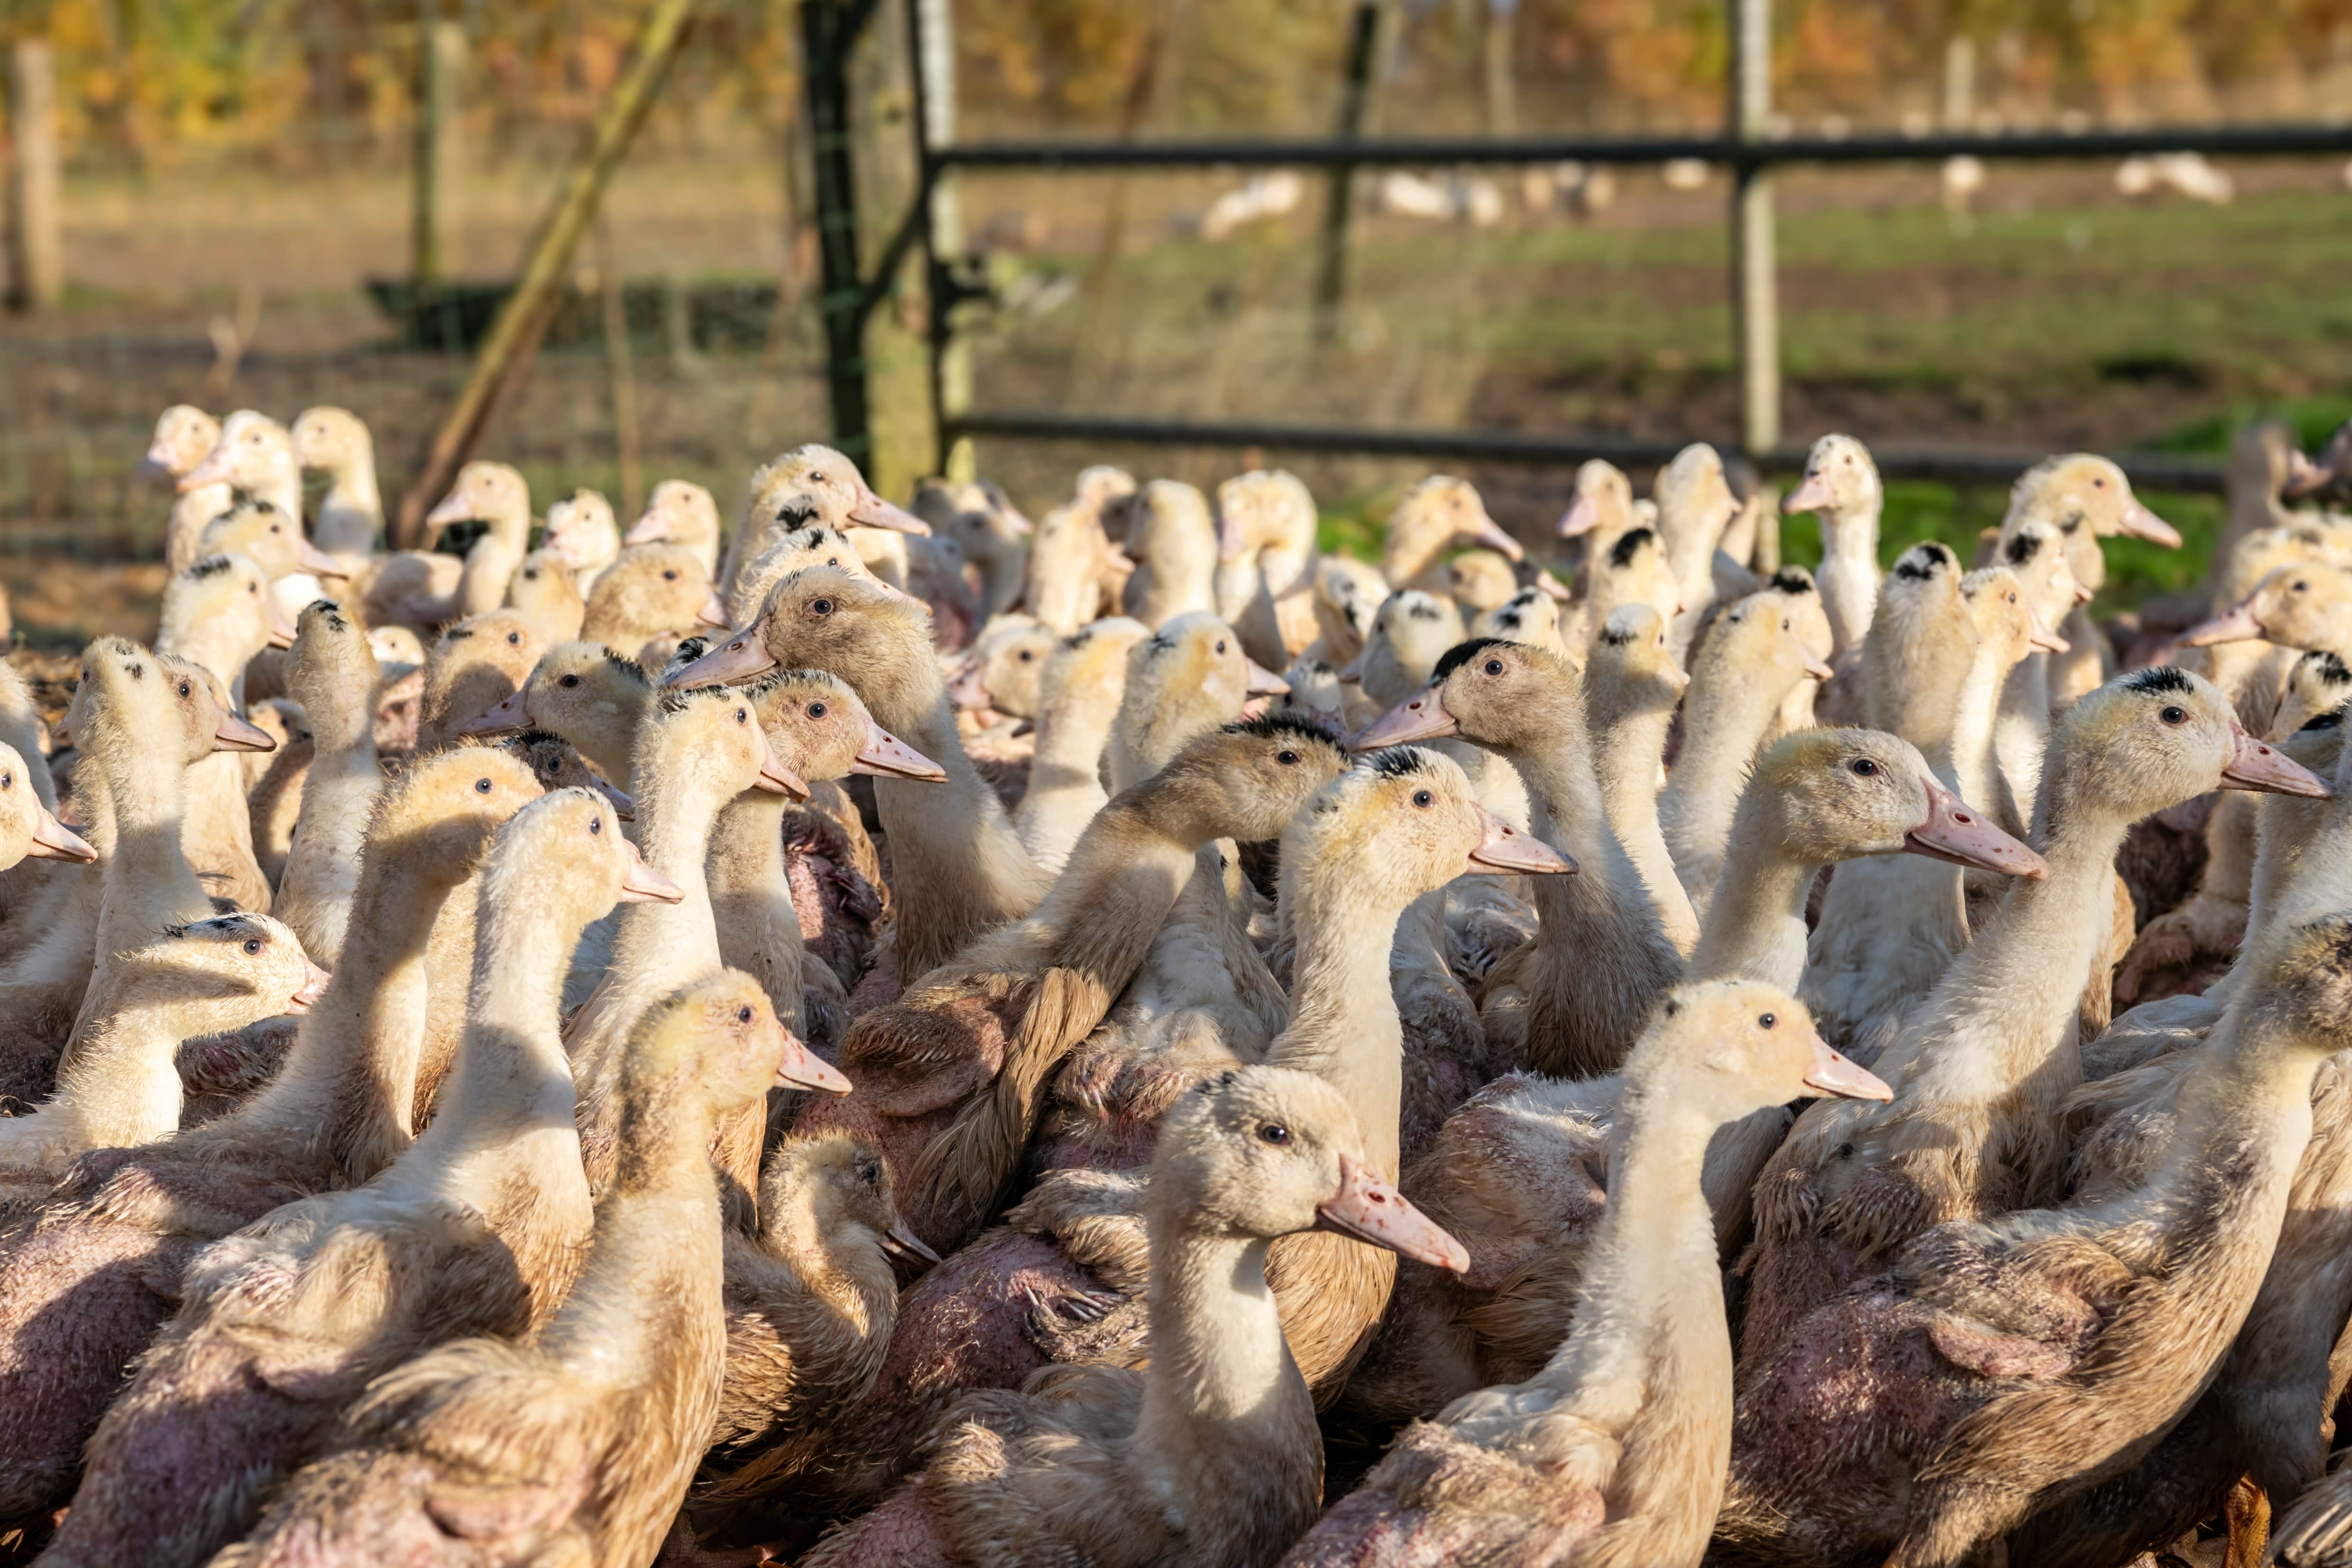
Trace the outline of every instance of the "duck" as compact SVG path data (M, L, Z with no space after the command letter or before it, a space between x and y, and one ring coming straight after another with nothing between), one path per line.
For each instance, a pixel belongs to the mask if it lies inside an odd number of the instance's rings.
M610 501L599 491L583 487L549 504L542 536L542 548L559 556L571 570L583 602L591 595L598 580L617 560L623 548L623 537Z
M943 792L911 780L877 779L874 792L897 874L897 963L905 981L917 979L989 930L1024 915L1043 897L1051 878L1026 855L995 792L979 775L961 744L921 608L867 579L831 567L801 569L777 582L756 622L666 680L675 685L740 682L776 667L824 669L848 682L878 724L942 766L948 776Z
M2093 596L2105 584L2105 570L2100 539L2126 536L2172 549L2181 547L2181 535L2135 497L2127 477L2113 461L2090 453L2055 455L2032 466L2016 481L1997 542L2004 548L2021 525L2032 519L2046 522L2058 529L2071 571ZM2065 706L2100 684L2111 654L2084 609L2078 609L2052 627L2074 650L2048 674L2053 707Z
M370 1380L433 1344L473 1333L518 1334L547 1321L573 1280L593 1219L554 1004L568 953L583 925L625 896L673 896L677 889L646 872L600 797L571 789L532 800L497 831L482 875L482 912L467 1034L438 1114L411 1145L365 1186L292 1201L204 1250L188 1266L181 1305L91 1436L84 1476L48 1552L54 1563L117 1562L131 1551L162 1563L203 1563L256 1525L274 1485L313 1457ZM538 789L520 761L486 752L472 766L509 771L514 791Z
M177 489L176 481L200 465L219 443L220 423L202 409L187 404L173 404L159 414L144 459L148 468L175 481L174 502L165 526L164 554L166 571L174 575L198 558L197 538L205 526L232 505L235 492L226 479L205 483L184 490Z
M1586 722L1605 819L1620 841L1656 912L1662 934L1677 952L1686 956L1698 937L1698 917L1675 868L1660 826L1658 802L1666 738L1689 677L1676 664L1668 643L1666 617L1648 603L1620 604L1595 630L1583 682Z
M1684 742L1659 802L1660 822L1681 882L1703 920L1721 873L1740 781L1784 700L1801 681L1827 681L1832 673L1797 633L1795 615L1769 589L1741 600L1716 617L1691 668L1691 683L1684 703Z
M1638 525L1630 479L1616 465L1601 459L1590 459L1580 465L1572 482L1570 504L1555 525L1555 536L1563 540L1582 539L1585 565L1610 552L1619 536Z
M1936 1223L2026 1207L2055 1197L2066 1151L2056 1124L2057 1102L2081 1079L2074 1016L2110 896L2114 856L2132 821L2214 787L2326 796L2329 785L2240 727L2227 702L2209 682L2166 665L2120 676L2069 709L2054 731L2030 844L2046 862L2046 876L2014 878L1992 917L1949 967L1874 1066L1897 1091L1887 1110L1856 1115L1825 1104L1808 1108L1756 1184L1757 1236L1740 1264L1750 1284L1742 1354L1767 1356L1809 1312Z
M641 723L656 695L650 677L637 662L599 643L576 641L548 647L516 690L457 727L459 737L489 738L536 729L550 731L577 748L605 779L625 789L632 781L635 748Z
M1586 1266L1581 1306L1566 1338L1532 1378L1469 1393L1405 1430L1368 1477L1282 1559L1292 1566L1557 1559L1696 1568L1708 1548L1733 1426L1733 1362L1709 1210L1698 1180L1706 1148L1718 1130L1801 1094L1885 1099L1887 1087L1831 1050L1811 1028L1802 1005L1781 990L1749 979L1682 985L1664 996L1625 1062L1622 1133L1608 1155L1609 1205Z
M1464 640L1464 623L1459 610L1449 596L1403 589L1390 595L1379 607L1358 661L1339 673L1343 682L1352 680L1361 687L1363 695L1382 713L1425 684L1444 653Z
M656 544L628 549L600 576L587 601L579 637L645 661L646 645L665 637L674 638L710 630L728 631L726 610L702 571L696 552L682 545Z
M958 484L940 479L925 479L918 483L911 510L932 526L936 536L954 538L979 577L979 595L972 610L981 625L1015 608L1026 578L1028 552L1036 527L1010 499L1001 486L986 480Z
M1156 774L1193 737L1242 716L1250 699L1286 693L1288 684L1248 658L1233 629L1207 611L1193 611L1163 623L1150 637L1134 643L1129 652L1119 706L1104 763L1104 775L1112 792L1123 791Z
M2229 610L2193 627L2179 639L2183 646L2204 647L2229 643L2258 640L2299 652L2322 651L2343 657L2352 653L2352 573L2316 561L2279 567L2266 574L2250 593Z
M434 643L426 663L419 707L416 752L423 756L458 741L457 730L473 716L506 699L524 684L544 652L534 626L520 612L502 609L482 612L445 627Z
M1450 581L1445 570L1445 552L1457 547L1486 546L1515 564L1525 559L1521 545L1491 518L1477 490L1466 481L1446 475L1433 475L1421 481L1403 497L1386 521L1380 570L1391 591L1412 590L1441 597L1449 595Z
M21 1212L45 1197L72 1161L90 1149L137 1147L173 1132L181 1122L182 1081L173 1059L183 1040L241 1029L260 1019L305 1010L317 998L327 975L309 960L290 929L265 915L236 914L163 929L157 938L118 956L104 991L94 996L94 1026L58 1075L56 1093L24 1114L0 1121L0 1217Z
M1312 607L1318 559L1317 534L1320 516L1306 484L1289 471L1256 469L1223 480L1216 489L1217 549L1214 609L1242 637L1245 653L1265 668L1283 669L1315 642L1320 631Z
M809 443L778 455L752 474L740 525L734 532L717 584L722 595L730 591L742 566L765 549L775 534L816 524L847 533L851 529L929 535L929 524L877 496L855 463L835 449ZM865 541L852 539L862 550Z
M1822 561L1815 576L1833 639L1828 660L1834 669L1859 656L1872 624L1880 592L1879 538L1885 491L1874 461L1864 444L1851 435L1832 433L1818 439L1809 452L1801 482L1782 501L1782 511L1790 515L1811 511L1818 515L1822 529Z
M813 519L803 525L771 532L767 545L742 563L723 594L729 624L742 627L756 619L770 590L782 578L802 568L819 565L835 568L865 578L907 601L910 607L929 608L874 575L845 532ZM794 515L814 518L818 515L813 507Z
M983 726L992 727L995 718L1032 719L1037 716L1043 673L1059 638L1028 616L1016 614L1000 617L990 624L966 653L962 669L949 689L959 711L974 715Z
M702 565L704 578L715 580L720 562L721 526L716 502L708 489L691 481L673 478L658 482L647 498L644 510L621 540L624 549L653 543L674 543L690 549Z
M46 768L37 773L15 747L0 741L0 870L16 866L29 858L87 864L97 861L97 851L60 821L38 786L47 780Z
M1109 799L1102 782L1102 767L1123 702L1126 674L1134 648L1153 633L1140 622L1123 616L1095 621L1055 643L1038 676L1034 750L1025 789L1013 815L1014 829L1025 851L1044 871L1059 873L1082 831Z
M1148 1369L1053 1368L1023 1389L969 1394L943 1417L938 1447L920 1478L864 1519L820 1542L809 1563L963 1562L992 1564L1066 1560L1200 1564L1272 1564L1320 1506L1322 1455L1309 1386L1290 1348L1268 1278L1275 1242L1319 1230L1440 1268L1464 1267L1460 1245L1412 1207L1378 1172L1378 1158L1346 1095L1307 1072L1269 1065L1234 1068L1189 1092L1163 1122L1152 1162L1149 1209L1152 1356Z
M846 1003L841 982L823 962L809 960L786 862L783 823L789 796L757 788L740 793L720 807L713 827L705 871L721 964L760 978L778 1016L795 1037L818 1047L837 1045L845 1020L835 1016L822 1028L812 1028L803 1000L805 989L824 992L833 1010ZM875 724L846 683L822 671L777 671L743 688L780 769L809 786L855 774L944 781L946 771Z
M344 408L317 404L298 415L289 432L294 458L301 469L326 473L330 488L319 504L312 532L318 548L329 554L363 557L375 551L384 525L372 435L366 423Z
M504 608L518 610L529 620L541 643L549 647L580 639L587 605L573 570L562 552L544 547L525 556L509 586Z
M1336 554L1321 556L1317 562L1311 604L1317 622L1317 638L1299 657L1343 672L1357 664L1371 634L1378 612L1391 595L1388 584L1375 566Z
M302 533L299 511L289 512L266 497L241 497L206 521L194 539L190 562L220 554L248 559L262 569L281 613L291 618L309 599L290 600L306 581L311 584L310 599L317 597L315 578L346 571L345 562L320 550Z
M1720 455L1704 443L1687 445L1658 474L1654 489L1657 514L1654 527L1676 583L1682 611L1676 617L1670 633L1678 659L1688 654L1703 617L1717 601L1715 563L1718 547L1742 508L1727 478Z
M1580 618L1581 627L1591 630L1604 624L1620 605L1631 603L1646 604L1673 623L1681 617L1685 603L1665 548L1655 528L1643 525L1622 532L1606 551L1596 551L1588 564L1589 583ZM1678 665L1683 664L1683 652L1669 643Z
M1135 566L1113 542L1105 526L1106 507L1136 490L1136 481L1121 470L1100 466L1081 472L1073 501L1049 511L1039 523L1031 543L1019 606L1047 626L1065 635L1094 619L1120 614L1124 586Z
M1216 614L1214 580L1220 546L1206 497L1193 486L1172 480L1154 480L1112 503L1124 531L1124 552L1137 564L1123 591L1122 612L1155 630L1179 616L1193 613Z
M240 498L268 503L299 536L303 513L301 470L294 452L291 435L285 426L255 410L236 410L222 422L218 442L200 465L177 477L175 484L181 495L192 495L226 482ZM307 569L277 589L281 607L289 616L320 592L320 585Z
M2007 809L2016 814L2006 825L2018 829L2037 796L2042 758L2053 714L2052 656L2037 653L2020 663L2011 672L2001 695L1996 721L1996 752L2006 787ZM2015 526L1996 546L1996 559L2017 574L2034 615L2046 628L2062 629L2079 618L2078 608L2089 601L2093 591L2075 577L2063 535L2050 522L2030 517ZM2069 633L2058 630L2058 639L2073 643Z
M474 459L461 467L449 491L425 517L428 538L453 524L478 521L488 526L460 559L428 549L399 551L362 560L349 557L342 574L352 579L342 601L358 607L369 624L401 623L423 632L499 609L529 547L531 510L528 486L518 469L502 463Z
M202 558L166 584L156 650L205 668L235 708L247 663L265 648L290 649L296 627L283 616L258 566L247 558L218 554ZM193 765L187 776L184 850L207 891L230 900L239 908L267 915L272 906L273 887L259 867L252 837L246 758L267 752L217 753Z
M1799 640L1813 657L1827 665L1832 656L1833 636L1818 589L1808 570L1799 566L1783 566L1769 577L1755 584L1755 591L1774 595L1790 616ZM1817 711L1818 700L1835 689L1834 674L1831 682L1800 681L1788 692L1766 733L1767 744L1792 732L1839 720L1825 718ZM1827 706L1840 713L1850 705L1830 700Z
M215 1560L228 1568L296 1563L378 1563L388 1554L445 1556L461 1541L469 1561L650 1562L668 1532L718 1412L727 1342L720 1279L723 1241L718 1186L706 1153L715 1126L759 1103L790 1040L751 977L724 970L680 988L646 1012L624 1051L622 1153L614 1184L599 1197L583 1261L562 1302L518 1339L484 1323L374 1377L339 1420L331 1453L291 1478L248 1539Z
M305 609L298 620L289 681L291 695L302 706L312 755L300 791L300 811L278 890L276 912L300 938L306 951L333 967L347 933L359 882L359 861L385 779L378 759L372 720L379 669L366 634L333 601L320 600Z
M1872 1278L1824 1302L1766 1360L1744 1369L1733 1434L1732 1481L1719 1537L1746 1554L1823 1563L1867 1553L1905 1568L1960 1564L2020 1525L2129 1467L2189 1409L2218 1370L2263 1280L2312 1125L2311 1083L2352 1020L2352 920L2338 913L2281 931L2262 961L2263 983L2232 1006L2182 1092L2181 1113L2158 1165L2135 1191L2089 1205L1952 1219L1907 1240Z
M1517 590L1491 608L1479 612L1469 623L1468 635L1520 643L1543 648L1580 665L1582 651L1570 648L1562 633L1560 602L1540 587L1532 586Z
M1461 552L1447 561L1447 593L1465 618L1476 617L1499 606L1517 591L1518 583L1512 561L1492 549L1478 549Z
M415 1087L426 1015L426 944L443 901L473 873L496 831L540 792L520 765L474 747L426 758L389 789L373 820L354 901L354 926L331 978L306 1015L283 1066L268 1085L225 1116L138 1148L78 1161L48 1199L39 1225L0 1233L0 1391L22 1418L0 1432L0 1517L14 1519L66 1502L87 1441L136 1358L181 1302L181 1277L198 1251L289 1202L370 1182L411 1145L417 1118Z

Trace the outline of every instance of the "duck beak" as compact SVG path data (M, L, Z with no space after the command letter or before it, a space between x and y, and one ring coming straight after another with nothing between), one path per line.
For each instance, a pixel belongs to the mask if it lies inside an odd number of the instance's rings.
M848 520L859 526L882 528L915 535L929 536L932 531L929 525L913 514L882 498L869 487L863 487L859 497L847 513Z
M1801 1082L1805 1087L1820 1096L1890 1102L1893 1096L1889 1084L1831 1048L1807 1025L1807 1032L1812 1035L1812 1061Z
M601 778L595 780L595 788L612 805L617 817L624 821L632 821L635 820L635 803L632 796Z
M1580 537L1595 529L1601 521L1598 507L1589 496L1579 493L1556 524L1556 533L1559 538L1567 538Z
M1239 517L1232 513L1220 516L1217 527L1218 556L1221 562L1228 562L1239 559L1247 552L1246 536Z
M895 1256L909 1258L935 1265L941 1261L940 1255L912 1232L902 1220L896 1220L879 1239L886 1251Z
M518 689L489 710L458 726L455 733L460 736L496 736L517 732L528 727L529 718L524 689Z
M184 494L210 485L232 483L230 457L226 447L217 447L203 460L175 481L175 493Z
M644 861L635 845L624 840L629 851L629 863L621 884L619 901L623 903L657 902L674 904L682 903L685 895L682 888Z
M785 1086L822 1091L845 1095L851 1092L852 1083L839 1070L809 1050L803 1042L787 1031L785 1051L777 1071L777 1082Z
M98 858L95 849L46 809L40 809L36 818L27 852L31 857L93 863Z
M1524 559L1524 550L1517 539L1507 532L1482 510L1476 519L1465 532L1467 537L1476 544L1497 550L1516 564Z
M175 455L171 445L165 441L159 439L152 442L144 455L142 466L150 473L169 476ZM2305 466L2309 467L2308 460L2305 459Z
M2179 532L2134 498L2127 501L2120 521L2120 528L2125 535L2171 549L2179 549L2183 541Z
M1827 682L1834 676L1834 671L1828 664L1807 650L1803 654L1803 673L1808 677L1820 682Z
M2282 486L2282 496L2287 498L2301 498L2324 487L2332 478L2330 470L2315 463L2298 449L2290 451L2287 460L2287 472ZM168 462L168 453L160 460L156 454L163 450L160 443L150 450L150 462Z
M1006 499L1001 504L998 514L1013 529L1018 535L1024 537L1034 536L1035 525L1028 517Z
M1335 679L1342 685L1360 685L1361 680L1363 657L1361 653L1337 672Z
M671 687L735 684L751 679L777 666L765 643L765 617L718 647L678 670L664 684Z
M929 782L944 781L947 776L943 768L878 726L868 716L866 741L854 758L851 772L880 777L894 777Z
M306 975L304 984L291 998L287 1011L297 1015L304 1013L322 996L331 978L331 973L305 957Z
M1535 580L1535 586L1542 592L1558 602L1564 603L1569 602L1572 597L1570 591L1549 570L1538 570Z
M1832 497L1826 479L1817 473L1808 472L1798 486L1781 502L1781 510L1790 515L1825 509L1832 502Z
M2031 626L2028 642L2032 649L2055 653L2064 653L2071 651L2071 643L2045 627L2036 613L2031 617Z
M950 685L949 693L952 704L958 710L977 712L990 706L989 695L984 677L984 667L978 657L974 655Z
M1339 1191L1318 1206L1315 1229L1329 1231L1398 1253L1402 1256L1459 1273L1466 1273L1471 1259L1463 1244L1410 1202L1369 1163L1344 1153L1339 1156L1341 1177Z
M270 735L239 716L224 712L215 732L213 749L218 751L270 752L276 749L276 741Z
M1246 695L1251 696L1267 696L1287 695L1292 688L1284 677L1246 658L1247 678Z
M424 520L426 527L438 528L472 520L475 514L474 505L463 486L453 490L427 513Z
M2335 792L2328 782L2233 723L2234 754L2220 777L2221 788L2332 800Z
M762 732L761 739L762 750L759 773L753 787L767 792L782 794L792 800L803 800L809 799L811 792L808 784L778 759Z
M625 548L668 540L676 536L672 521L666 512L658 509L648 509L624 535L622 542Z
M1574 873L1578 868L1576 862L1530 833L1519 831L1473 802L1472 808L1478 817L1483 835L1480 844L1470 852L1464 875L1484 871L1537 874Z
M298 629L288 621L273 597L268 602L269 624L267 635L267 647L282 650L290 650L294 645Z
M1444 706L1441 685L1433 684L1419 695L1401 704L1362 730L1349 743L1350 751L1368 751L1390 746L1460 736L1459 721Z
M2179 639L2182 645L2199 647L2231 642L2260 639L2264 636L2263 627L2250 601L2193 627Z
M2075 603L2079 605L2085 605L2091 602L2095 596L2095 591L2078 581L2073 587L2071 591Z
M712 591L697 612L697 624L709 626L723 631L730 629L725 607L717 593Z
M2042 856L1999 828L1931 778L1922 779L1930 804L1926 821L1905 835L1905 851L1937 860L2001 874L2039 878L2046 875L2047 866Z
M299 569L313 575L343 578L353 576L353 568L350 563L322 550L305 537L297 541L296 562Z

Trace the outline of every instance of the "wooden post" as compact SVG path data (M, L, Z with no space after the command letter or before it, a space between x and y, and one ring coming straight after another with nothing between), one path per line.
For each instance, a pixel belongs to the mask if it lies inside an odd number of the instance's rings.
M1747 454L1760 462L1781 439L1774 203L1769 172L1759 169L1742 169L1735 176L1732 215L1734 247L1733 290L1741 406L1741 440ZM1734 141L1760 141L1769 134L1771 26L1769 0L1732 0L1732 71L1729 121Z
M1485 30L1482 41L1483 85L1487 132L1494 137L1508 137L1516 131L1516 90L1512 67L1512 41L1517 0L1486 0Z
M37 312L55 308L63 288L60 152L57 128L54 59L47 38L27 37L11 46L9 82L15 157L8 215L11 305L19 311Z
M415 141L413 152L412 277L420 295L445 277L446 263L442 242L454 172L453 143L447 132L466 45L461 24L437 17L438 0L423 0L419 16Z
M871 461L872 450L857 229L856 172L847 67L851 51L875 9L876 0L803 0L803 58L820 265L819 314L824 335L835 445L861 466Z
M596 260L602 329L606 353L614 427L618 499L621 517L634 519L643 508L645 490L635 379L622 277L613 252L608 224L600 221L597 226Z
M957 482L969 482L976 473L976 455L969 436L947 447L940 439L945 423L969 411L972 402L971 347L954 333L953 268L967 254L959 188L952 173L931 169L930 150L951 144L958 131L952 0L909 0L918 100L918 178L930 182L926 243L933 413L933 471Z
M1315 331L1319 341L1335 340L1345 290L1345 270L1355 165L1338 164L1329 174L1315 298ZM1352 16L1337 133L1341 140L1354 140L1363 133L1383 12L1379 0L1359 0Z
M654 0L629 67L601 105L578 158L531 244L522 277L501 308L477 356L471 375L429 445L417 477L404 495L395 527L395 548L415 548L426 509L444 494L505 393L526 373L541 335L558 306L572 256L594 217L604 192L655 99L694 9L694 0Z

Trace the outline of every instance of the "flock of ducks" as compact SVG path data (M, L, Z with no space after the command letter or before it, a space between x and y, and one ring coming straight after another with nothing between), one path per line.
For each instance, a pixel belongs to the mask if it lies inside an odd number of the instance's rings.
M1769 494L1739 498L1712 449L1686 449L1641 500L1618 469L1587 463L1540 570L1459 478L1427 478L1395 508L1379 565L1319 553L1313 497L1280 471L1197 488L1096 466L1034 525L994 485L926 481L905 510L824 445L789 450L752 476L733 528L700 486L667 481L627 529L593 490L534 506L513 467L469 463L427 527L475 530L466 548L387 553L368 429L342 409L210 416L166 411L149 457L177 484L159 634L90 642L62 716L0 670L0 1552L49 1564L1900 1564L2352 1563L2352 1468L2327 1473L2352 1338L2352 752L2341 745L2352 677L2352 430L2316 462L2258 428L2234 461L2231 516L2205 585L2100 627L2086 613L2111 537L2179 543L2105 459L2064 455L2027 472L1975 564L1930 541L1880 567L1878 474L1861 442L1824 436L1784 507L1822 519L1820 570L1751 570ZM1385 1455L1327 1499L1326 1432L1370 1433Z

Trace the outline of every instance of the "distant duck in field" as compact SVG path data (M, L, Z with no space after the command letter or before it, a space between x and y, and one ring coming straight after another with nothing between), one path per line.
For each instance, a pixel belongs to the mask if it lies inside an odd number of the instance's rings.
M1524 548L1490 517L1477 491L1468 482L1442 474L1425 478L1403 497L1386 522L1381 570L1392 591L1416 590L1438 596L1450 596L1452 584L1445 567L1449 551L1463 547L1484 547L1499 552L1513 564L1524 559Z
M623 548L662 542L681 545L692 550L702 565L706 578L715 579L719 566L721 530L717 504L707 488L686 479L667 479L656 486L642 514L621 539Z
M297 418L290 433L295 456L301 468L327 473L331 486L319 504L313 536L320 549L335 555L364 556L377 549L383 521L371 434L363 421L342 408L320 405L307 410Z
M175 482L199 466L219 443L220 424L208 413L188 404L174 404L159 416L145 457L146 465L174 482L175 497L165 528L164 558L167 571L176 574L198 558L197 538L207 522L229 507L235 496L226 478L179 490Z
M583 602L592 592L599 577L614 562L623 548L622 536L610 503L601 492L583 487L548 505L541 548L559 555L571 569Z

